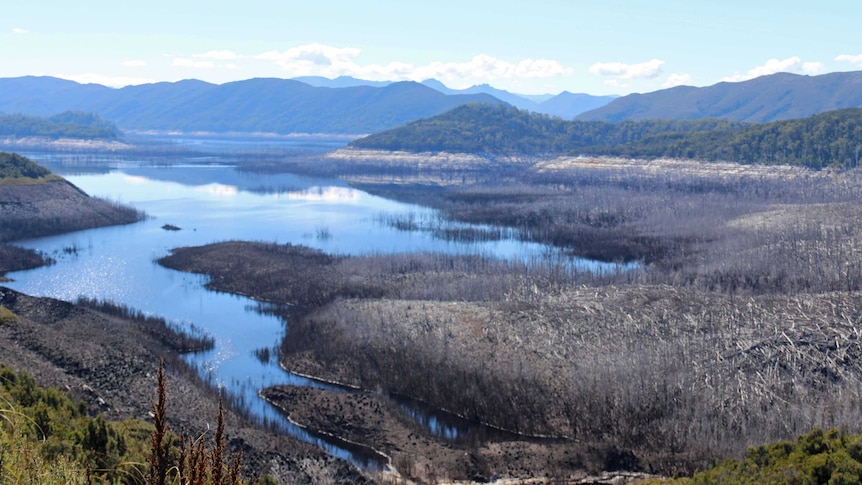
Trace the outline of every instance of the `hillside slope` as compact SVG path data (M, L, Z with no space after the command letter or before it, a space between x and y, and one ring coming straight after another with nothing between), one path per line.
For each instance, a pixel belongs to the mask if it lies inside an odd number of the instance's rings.
M652 159L665 158L725 161L749 164L800 165L812 168L857 166L862 148L862 109L851 108L827 112L805 118L764 123L740 123L715 118L694 120L649 120L614 123L599 121L565 121L512 108L483 105L469 105L456 108L439 116L410 123L404 126L355 140L349 145L354 148L392 151L465 153L495 156L552 156L564 154Z
M15 240L39 237L97 227L131 223L140 220L144 215L135 209L100 199L90 197L72 184L23 156L0 152L0 282L5 272L27 269L40 266L48 262L41 254L2 243Z
M72 184L62 179L55 179L38 184L18 185L0 185L0 206L3 210L0 216L0 242L50 235L96 227L129 223L139 220L140 216L136 210L103 200L90 197Z
M735 83L723 82L706 87L681 86L645 94L633 94L616 99L606 106L581 114L577 120L618 122L623 120L720 118L737 121L765 122L806 117L822 112L851 107L862 107L862 71L850 72L839 72L816 76L805 76L787 73L780 73Z
M88 413L109 420L135 419L150 422L151 400L156 397L156 371L160 358L165 360L168 391L167 415L170 428L181 434L204 436L211 441L218 407L217 394L207 388L182 359L176 345L183 336L153 322L159 320L118 315L103 311L107 306L94 309L53 299L32 297L0 286L0 307L7 318L0 321L0 363L29 372L38 384L66 390L76 401L85 403ZM227 409L225 415L230 452L242 450L245 476L256 477L269 473L281 483L335 483L339 484L370 483L356 469L286 435L271 432L251 423L235 410ZM140 483L132 473L141 465L134 462L115 466L128 475L113 483ZM74 448L51 443L53 455L74 453ZM0 420L5 424L12 421L4 419L12 403L4 400ZM36 483L65 483L43 475ZM97 477L107 471L94 466L92 472ZM4 461L4 471L14 470L14 465ZM74 435L63 437L71 442L77 439ZM24 396L32 400L36 392ZM86 483L104 483L97 479ZM148 432L142 439L149 441Z
M394 83L383 87L355 86L340 88L315 87L299 81L280 79L252 79L217 85L195 80L132 86L116 89L95 85L85 85L48 77L0 78L0 112L45 116L64 111L83 111L94 112L123 129L229 132L324 133L361 134L385 130L413 120L438 114L459 105L472 102L501 103L489 94L446 95L421 84L409 82Z

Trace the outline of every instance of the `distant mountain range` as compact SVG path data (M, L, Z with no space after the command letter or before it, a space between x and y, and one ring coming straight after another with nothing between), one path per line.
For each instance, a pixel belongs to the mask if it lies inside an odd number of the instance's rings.
M27 77L0 79L0 112L45 116L67 111L83 111L95 113L124 130L157 130L231 132L320 133L360 134L381 131L418 119L433 116L467 103L483 103L500 104L499 100L487 94L447 95L418 83L410 82L392 83L382 87L354 86L335 89L314 86L295 80L273 79L253 79L218 85L194 80L133 86L117 89L91 84L84 85L71 81L48 77Z
M260 78L217 85L197 80L149 84L116 89L94 84L83 84L51 77L25 77L0 79L0 113L48 116L67 111L95 113L124 130L239 132L365 134L384 131L415 120L433 117L461 105L473 103L507 104L521 109L572 120L617 122L628 120L664 119L669 120L720 118L735 121L763 122L807 117L821 112L850 107L862 107L862 71L806 76L782 73L737 83L723 83L701 88L684 86L648 93L618 97L568 93L535 96L519 95L483 84L460 90L451 89L433 78L422 82L376 82L347 77L335 78L307 77L290 80L284 79Z
M579 115L577 120L619 122L624 120L721 118L736 121L765 122L808 117L822 112L845 108L862 107L862 71L833 73L816 76L810 76L782 73L756 78L748 81L733 83L723 82L706 87L681 86L645 94L633 94L619 98L606 105Z
M543 114L560 117L564 119L571 119L584 112L606 105L619 96L595 96L587 94L575 94L565 91L557 95L546 94L542 95L529 95L513 93L495 88L487 84L476 85L465 89L451 89L437 79L428 79L420 83L446 95L487 94L518 108ZM299 77L293 79L318 87L339 88L361 86L383 87L393 83L386 81L368 81L347 76L343 76L333 79L315 76Z

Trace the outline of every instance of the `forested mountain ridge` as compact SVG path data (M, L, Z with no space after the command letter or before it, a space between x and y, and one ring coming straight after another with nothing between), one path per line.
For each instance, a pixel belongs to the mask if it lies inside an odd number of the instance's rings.
M125 130L155 130L231 132L314 133L362 134L385 130L419 118L433 116L459 105L474 102L502 103L491 95L484 94L448 96L421 84L409 82L394 83L383 87L361 86L334 88L316 87L294 80L257 78L218 85L195 80L130 86L118 89L97 85L84 85L56 78L30 77L0 79L0 112L45 116L64 111L84 111L96 113Z
M647 136L670 132L706 131L736 128L741 124L720 120L629 122L621 123L565 121L559 118L529 112L511 107L472 104L458 107L434 118L420 120L392 130L375 134L353 141L350 145L354 147L418 152L431 151L442 151L498 155L521 154L563 154L574 150L618 145L635 142Z
M0 114L0 137L44 137L53 139L62 138L87 139L100 139L115 140L121 137L121 132L111 123L104 120L96 114L83 112L68 111L47 118L18 114Z
M459 107L437 117L417 121L398 128L359 139L351 143L351 147L415 152L440 151L498 155L609 155L636 158L682 158L730 162L800 165L816 168L831 166L848 166L856 164L862 148L862 109L848 109L829 112L806 118L766 123L743 123L716 119L627 121L616 124L598 121L568 121L501 106L470 105Z
M826 111L862 106L862 71L838 72L815 76L806 76L787 73L778 73L741 82L722 82L706 87L680 86L644 94L633 94L619 98L604 106L579 115L577 120L618 122L626 120L669 119L698 119L714 117L737 121L766 122L807 117Z

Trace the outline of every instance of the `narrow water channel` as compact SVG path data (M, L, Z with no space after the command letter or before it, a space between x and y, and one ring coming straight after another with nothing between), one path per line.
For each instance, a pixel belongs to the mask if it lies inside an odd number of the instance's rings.
M273 360L263 362L255 356L255 350L278 347L287 323L265 312L259 312L257 303L247 298L206 290L204 277L163 268L153 262L174 248L237 239L302 244L335 254L424 251L491 254L504 258L541 257L550 251L545 246L512 240L461 243L436 239L429 233L397 230L381 223L381 215L430 214L430 209L376 197L354 189L339 180L318 179L288 174L253 174L241 172L231 166L180 157L159 165L129 157L115 157L103 164L83 163L78 155L25 154L63 176L88 194L118 201L146 212L151 219L131 225L96 229L15 243L21 246L35 249L54 257L58 264L7 275L15 281L6 285L23 293L72 301L80 297L108 300L166 319L176 325L200 327L215 338L214 350L184 357L206 379L223 388L233 400L241 402L257 420L323 447L330 453L369 469L382 466L373 456L320 440L290 423L282 414L257 395L261 388L281 384L327 388L323 384L285 372ZM178 226L179 232L161 229L164 224ZM583 262L599 269L602 263ZM443 430L442 435L458 432Z

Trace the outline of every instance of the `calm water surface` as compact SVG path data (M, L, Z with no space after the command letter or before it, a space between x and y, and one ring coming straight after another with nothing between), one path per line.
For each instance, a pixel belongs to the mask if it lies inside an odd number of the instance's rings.
M259 313L254 300L206 290L204 277L166 269L153 262L174 248L237 239L302 244L331 253L352 254L430 250L454 253L484 253L506 258L540 257L550 251L547 247L510 240L475 244L452 243L435 239L427 232L400 232L381 223L381 215L411 215L433 217L433 212L423 207L388 200L355 190L340 181L291 175L251 174L237 171L234 167L179 157L159 166L132 158L115 158L95 169L82 170L79 158L68 156L28 154L89 194L122 202L146 212L151 218L136 224L90 230L16 243L49 254L58 261L55 265L7 275L15 280L8 286L24 293L71 301L81 296L111 300L166 319L180 326L195 325L215 337L215 350L185 357L201 374L244 403L255 417L326 448L329 452L360 464L364 459L347 450L324 443L296 428L256 394L264 387L281 384L323 387L318 383L283 371L275 362L263 363L254 356L255 349L278 347L286 324L276 317ZM179 226L181 231L162 230L164 224ZM581 263L601 269L600 263Z

